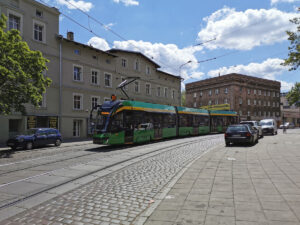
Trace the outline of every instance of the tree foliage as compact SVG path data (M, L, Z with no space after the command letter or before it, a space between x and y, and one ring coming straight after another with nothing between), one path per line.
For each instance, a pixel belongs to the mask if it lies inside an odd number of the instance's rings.
M181 94L181 106L186 106L186 91L182 91Z
M295 104L296 104L296 106L300 107L300 83L296 82L294 86L295 87L292 87L291 91L288 93L286 97L290 105Z
M290 45L288 49L289 50L288 57L289 58L285 59L283 64L281 65L290 66L291 66L289 70L296 70L300 65L300 17L293 18L295 19L289 20L293 23L297 25L297 32L287 31L288 37L289 35L288 40L290 41ZM300 6L298 9L299 13L300 11Z
M13 111L26 113L24 104L29 103L33 104L34 106L38 106L38 104L42 99L42 95L51 83L50 79L44 77L43 72L47 70L46 63L49 61L43 57L41 52L30 50L26 42L22 41L19 31L14 29L6 31L6 23L7 19L2 13L0 20L0 114L9 114Z

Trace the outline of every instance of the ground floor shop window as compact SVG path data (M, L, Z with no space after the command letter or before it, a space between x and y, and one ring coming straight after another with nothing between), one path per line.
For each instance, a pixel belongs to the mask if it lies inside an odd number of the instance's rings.
M81 122L80 120L73 120L73 137L80 137Z

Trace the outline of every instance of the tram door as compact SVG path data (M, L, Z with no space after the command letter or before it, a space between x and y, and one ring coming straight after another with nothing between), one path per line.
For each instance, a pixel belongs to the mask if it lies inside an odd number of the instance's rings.
M153 126L154 124L154 139L158 139L162 138L162 130L163 120L162 115L158 114L153 117L154 122Z
M124 131L125 135L124 140L125 143L131 143L133 142L134 134L134 116L132 112L126 111L124 113Z

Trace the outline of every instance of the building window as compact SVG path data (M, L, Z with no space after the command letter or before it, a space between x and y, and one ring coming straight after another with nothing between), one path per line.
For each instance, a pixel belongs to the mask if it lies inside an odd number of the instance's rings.
M168 97L167 92L168 94L168 88L166 86L164 89L164 97L167 98Z
M258 100L258 105L261 105L261 100Z
M248 101L248 105L251 105L251 102L249 98Z
M81 81L83 80L82 71L82 67L80 66L74 65L73 68L73 80L76 81Z
M264 102L264 106L268 105L267 104L265 100Z
M228 94L228 88L226 87L224 91L225 94Z
M261 116L261 111L260 112L259 110L258 115Z
M215 105L218 105L218 99L215 99Z
M268 91L267 95L270 96L270 91Z
M240 87L240 91L244 90L242 89L244 88Z
M95 108L96 108L96 107L100 102L100 97L94 96L92 96L91 99L91 105L92 109Z
M44 17L43 16L43 12L39 10L36 10L36 16L40 18Z
M212 101L210 99L208 102L208 105L212 105Z
M273 102L273 107L275 107L275 102Z
M81 121L79 120L73 120L73 137L80 137Z
M193 96L195 99L197 97L197 93L195 92Z
M74 52L76 55L80 55L80 50L79 49L75 49Z
M201 90L199 95L200 95L201 98L203 96L203 92Z
M14 29L21 31L21 18L12 14L9 14L9 30Z
M139 61L137 59L134 64L134 70L140 71L139 70Z
M161 95L161 88L159 87L157 87L157 96L160 97Z
M256 96L256 89L254 89L254 93Z
M278 93L277 91L276 96L279 97L279 92Z
M193 104L194 109L195 107L196 109L196 105L197 105L195 101Z
M218 95L219 93L219 89L215 89L215 94Z
M107 73L105 73L105 87L112 87L112 81L111 83L112 79L112 75Z
M258 90L258 94L261 95L261 90Z
M45 42L45 25L39 22L34 22L34 40L41 42Z
M172 90L172 99L175 99L175 90Z
M209 91L209 96L213 95L212 94L212 91L210 89Z
M240 110L239 113L239 115L243 115L242 110Z
M82 104L83 106L82 102L83 96L82 94L73 94L73 109L76 110L81 110L83 109Z
M246 90L248 91L248 96L251 92L251 90L250 89Z
M267 95L267 91L265 89L264 94L265 97Z
M270 106L270 101L268 101L268 106Z
M146 84L146 93L147 95L151 95L151 85L150 84Z
M242 104L242 98L239 98L239 104Z
M121 64L123 68L126 68L127 66L127 60L125 59L121 59Z
M273 91L272 94L273 97L275 97L275 91Z
M137 93L139 93L140 89L139 91L139 83L140 82L136 81L134 83L134 91Z
M150 71L150 67L148 66L146 66L146 74L149 75L151 70Z
M46 93L43 93L42 95L42 99L39 103L39 107L44 108L46 107Z
M228 104L228 99L226 97L224 100L224 104Z
M247 114L247 116L250 116L250 111L248 111Z
M254 104L255 106L257 102L255 101L257 100L254 100Z
M265 110L264 112L264 116L268 115L267 114Z
M98 75L99 77L99 72L96 70L91 70L91 83L95 85L98 85L99 83L99 78Z
M254 116L257 116L257 112L255 110L254 112Z

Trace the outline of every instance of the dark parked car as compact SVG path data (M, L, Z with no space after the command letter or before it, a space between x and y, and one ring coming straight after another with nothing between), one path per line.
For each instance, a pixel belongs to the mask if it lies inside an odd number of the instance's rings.
M17 149L15 148L21 147L28 150L33 148L34 147L41 146L49 144L53 144L56 146L60 146L62 139L61 135L57 129L49 128L34 128L26 131L27 132L23 135L19 135L15 137L8 140L7 142L7 146L11 147L13 149Z
M258 135L261 139L263 137L263 133L262 128L258 123L257 121L241 121L240 124L248 124L257 129L258 133Z
M239 143L248 143L253 145L256 143L258 143L258 131L248 124L239 124L235 125L229 125L224 135L225 136L225 140L226 146L229 146L231 142L232 144Z

